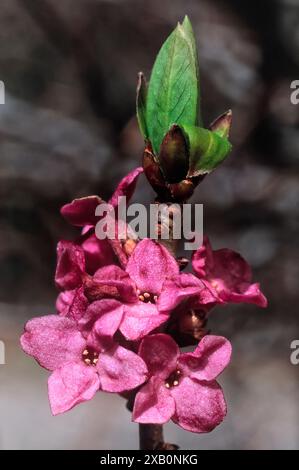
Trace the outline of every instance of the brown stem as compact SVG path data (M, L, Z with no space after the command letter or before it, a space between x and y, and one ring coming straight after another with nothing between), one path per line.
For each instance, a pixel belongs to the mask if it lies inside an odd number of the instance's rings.
M163 429L163 425L153 424L139 424L139 432L140 450L173 450L178 449L178 446L174 444L169 444L164 442ZM174 212L170 216L170 222L166 217L162 215L158 223L157 231L160 235L164 225L169 225L169 240L163 240L159 239L158 241L166 247L170 251L173 256L175 256L177 247L177 241L173 237L173 220ZM174 211L178 210L178 208L174 208ZM171 203L166 204L170 205Z
M163 431L163 426L155 424L139 424L139 434L140 450L155 450L159 448L164 444Z
M176 216L180 215L182 206L181 204L167 203L164 202L163 205L168 206L168 211L164 212L162 210L159 214L159 220L157 226L157 231L158 237L162 236L164 229L166 234L170 236L166 239L160 238L157 240L168 249L171 254L175 257L177 252L178 244L178 240L174 236L174 228L176 221ZM159 206L161 203L158 201L155 203Z
M179 448L177 445L164 442L163 431L163 426L155 424L139 424L139 428L140 450L176 450Z

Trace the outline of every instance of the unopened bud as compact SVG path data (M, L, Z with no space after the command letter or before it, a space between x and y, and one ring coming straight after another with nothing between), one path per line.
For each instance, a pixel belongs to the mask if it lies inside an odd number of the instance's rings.
M232 123L232 112L233 111L229 110L228 111L219 116L209 127L209 129L215 132L221 137L229 138L229 135Z

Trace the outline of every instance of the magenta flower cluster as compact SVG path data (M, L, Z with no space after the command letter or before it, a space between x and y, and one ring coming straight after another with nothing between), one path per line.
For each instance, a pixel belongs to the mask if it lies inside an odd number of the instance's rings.
M98 197L92 196L73 201L62 208L62 214L71 224L83 228L80 237L74 242L60 241L57 250L56 286L60 289L55 314L39 317L28 321L21 339L21 344L24 351L35 358L41 366L51 371L48 383L50 405L53 415L65 412L80 403L91 399L99 390L134 397L133 420L139 423L165 423L171 419L184 429L194 432L209 432L222 421L226 413L226 404L222 390L216 379L231 360L231 343L221 336L205 335L193 352L182 353L175 341L167 332L166 326L174 314L178 316L188 309L210 311L212 307L230 302L246 302L265 307L267 302L258 285L251 282L251 274L249 266L239 254L227 249L213 251L208 240L193 255L192 262L194 273L181 273L176 259L158 242L148 239L138 242L130 251L119 241L98 240L93 232L96 223L95 208L103 201ZM116 208L118 197L124 195L130 200L142 168L137 168L123 179L109 202Z

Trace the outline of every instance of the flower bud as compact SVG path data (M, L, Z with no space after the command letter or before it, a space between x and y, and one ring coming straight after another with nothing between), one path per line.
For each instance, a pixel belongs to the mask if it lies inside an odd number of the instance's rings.
M230 131L232 123L232 112L233 111L229 110L228 111L224 113L214 120L210 126L209 125L209 129L215 132L222 137L228 138L229 136Z
M189 157L187 145L184 135L180 127L176 125L173 125L164 137L160 149L158 160L165 178L168 183L178 183L186 177L188 171L189 161Z

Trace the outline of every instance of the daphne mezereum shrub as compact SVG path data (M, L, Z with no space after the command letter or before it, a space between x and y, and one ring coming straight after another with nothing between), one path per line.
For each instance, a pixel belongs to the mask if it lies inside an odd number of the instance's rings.
M58 242L55 281L59 292L55 314L34 318L27 323L21 341L23 350L51 372L48 383L50 405L53 415L63 413L103 391L120 394L127 399L133 422L141 424L140 429L147 425L147 437L154 428L156 439L142 442L143 448L175 448L163 442L162 433L157 433L157 427L171 420L188 431L199 433L211 432L224 419L227 409L222 389L216 380L231 359L231 343L223 337L209 334L205 328L209 316L214 307L234 303L251 303L266 308L267 302L257 283L253 283L250 267L239 254L228 249L213 250L207 236L192 256L192 272L182 273L187 264L176 258L175 251L160 240L126 238L98 239L94 230L99 218L95 210L105 202L97 195L74 200L62 208L61 213L70 224L80 228L80 234L75 241L62 241ZM140 72L137 90L137 118L145 143L142 167L136 169L123 178L109 202L116 210L119 196L125 196L128 202L132 196L139 176L144 173L157 194L157 202L184 204L204 177L213 171L229 153L231 146L228 139L232 115L231 111L224 113L207 129L202 127L199 112L199 77L196 47L190 20L186 17L169 36L159 52L148 84ZM193 346L193 352L181 352L184 346Z

